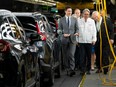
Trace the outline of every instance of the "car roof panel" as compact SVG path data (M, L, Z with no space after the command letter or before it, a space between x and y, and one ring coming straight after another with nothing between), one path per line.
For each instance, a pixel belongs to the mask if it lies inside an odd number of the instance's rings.
M4 9L0 9L0 16L6 16L4 15L11 16L15 16L11 13L12 12Z
M36 16L37 15L41 15L41 13L31 12L13 12L13 14L15 14L17 16L32 16L32 18L34 14Z

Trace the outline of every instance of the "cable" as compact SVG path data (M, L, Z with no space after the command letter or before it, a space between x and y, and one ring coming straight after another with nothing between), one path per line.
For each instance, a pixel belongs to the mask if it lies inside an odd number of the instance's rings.
M111 77L113 68L114 68L114 64L116 63L116 58L111 42L110 44L110 40L109 36L106 22L106 18L105 18L107 13L106 2L106 0L101 0L97 1L97 3L98 5L96 5L96 10L97 10L99 13L100 10L98 11L99 10L98 9L99 8L100 9L100 3L101 1L101 6L103 11L104 9L105 13L103 16L105 27L105 29L108 41L110 48L111 51L114 58L114 62L111 64L107 66L102 67L102 53L101 51L100 54L100 65L102 70L104 69L102 68L110 67L109 74L109 79L108 80L110 81L106 81L106 79L104 76L103 78L101 74L99 74L101 80L103 84L103 85L116 86L116 83L113 82ZM102 51L102 42L101 29L100 30L100 50ZM97 6L99 7L97 8L97 7Z

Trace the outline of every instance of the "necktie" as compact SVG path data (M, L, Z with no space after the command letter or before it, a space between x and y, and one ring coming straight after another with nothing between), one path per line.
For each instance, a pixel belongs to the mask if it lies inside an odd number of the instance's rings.
M69 26L69 18L68 16L67 20L68 28Z

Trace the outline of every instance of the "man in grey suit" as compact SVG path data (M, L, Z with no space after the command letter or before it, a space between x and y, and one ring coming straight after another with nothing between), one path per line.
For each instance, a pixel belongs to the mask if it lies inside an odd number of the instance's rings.
M75 60L74 55L76 47L76 44L72 43L74 42L74 37L79 35L78 32L78 24L76 18L75 18L71 16L72 14L72 8L70 7L66 7L65 10L65 16L61 18L59 22L58 31L62 31L60 32L62 36L62 41L61 39L62 45L63 59L64 68L66 69L67 73L67 75L71 76L75 75L74 69L75 67Z

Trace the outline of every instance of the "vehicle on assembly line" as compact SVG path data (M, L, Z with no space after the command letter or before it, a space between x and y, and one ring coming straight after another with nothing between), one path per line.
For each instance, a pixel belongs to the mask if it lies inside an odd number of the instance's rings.
M47 13L43 12L43 14L47 17L48 21L53 28L54 26L54 28L56 32L55 31L56 38L58 36L57 32L58 28L58 24L59 20L61 17L59 14Z
M32 44L34 42L37 40L40 40L40 37L36 34L32 34L31 33L30 38L29 42L26 38L27 38L21 24L20 23L14 14L11 14L13 13L7 10L1 9L0 10L0 87L40 87L40 74L38 61L38 56L36 55L38 51L37 47Z
M61 69L60 53L58 49L59 49L58 46L57 40L54 33L54 28L49 24L47 19L46 16L38 12L14 12L14 13L16 16L20 21L24 28L26 33L34 32L39 34L39 36L40 34L42 39L41 43L40 41L34 44L38 47L39 51L40 65L40 70L41 82L47 81L49 85L53 85L54 84L54 80L55 76L60 77Z

